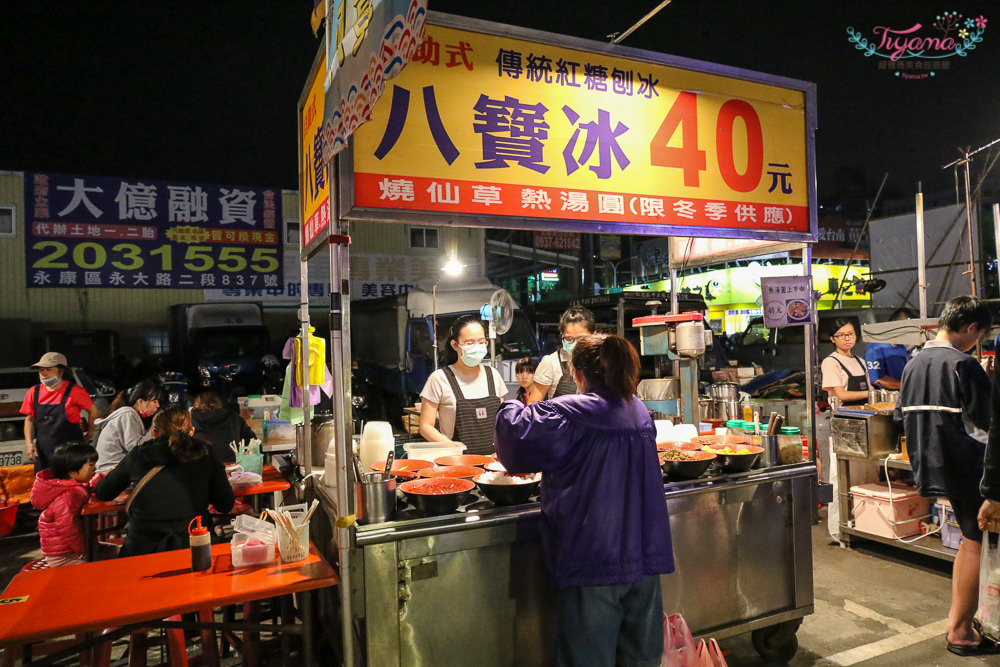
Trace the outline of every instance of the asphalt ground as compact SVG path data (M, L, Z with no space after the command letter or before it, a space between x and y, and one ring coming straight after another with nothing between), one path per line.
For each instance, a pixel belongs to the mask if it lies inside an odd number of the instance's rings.
M805 618L797 633L798 651L787 664L794 666L904 666L921 667L983 664L1000 665L1000 655L984 657L960 657L947 652L944 633L950 598L950 580L951 564L877 543L856 540L849 550L831 542L823 520L813 527L814 585L814 613ZM0 585L4 586L26 562L41 557L36 534L0 538ZM768 664L756 652L749 634L726 639L720 642L730 667L748 667Z

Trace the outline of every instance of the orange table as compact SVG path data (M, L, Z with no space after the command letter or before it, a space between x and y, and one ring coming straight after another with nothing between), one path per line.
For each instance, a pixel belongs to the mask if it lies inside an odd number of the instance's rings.
M123 493L112 501L99 501L93 498L81 509L81 514L84 518L84 532L86 547L85 557L89 561L93 561L99 536L104 533L123 530L128 520L125 514L125 504L128 498L127 494ZM264 466L261 485L233 487L234 492L237 497L244 496L254 496L255 501L262 495L284 491L290 489L290 484L278 471L274 466ZM100 515L120 512L123 516L119 523L103 530L99 529L98 524ZM255 503L255 508L259 513L260 507Z
M229 543L212 547L213 564L210 571L191 573L189 550L183 550L55 568L22 572L15 576L0 597L0 648L24 646L30 659L30 644L53 638L117 628L114 632L93 638L75 647L47 657L42 662L53 661L78 652L87 646L113 640L140 628L178 627L182 625L161 620L174 615L312 590L334 585L339 581L332 568L311 543L309 556L303 561L285 564L276 559L273 565L233 568ZM304 664L311 664L311 606L308 600L301 606ZM241 623L184 623L182 627L239 630Z

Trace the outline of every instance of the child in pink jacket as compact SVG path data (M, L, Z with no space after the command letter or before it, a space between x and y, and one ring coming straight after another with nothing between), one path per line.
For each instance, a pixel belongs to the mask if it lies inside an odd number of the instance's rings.
M53 567L84 563L85 541L80 516L81 509L89 501L90 489L88 483L94 476L98 454L94 447L81 443L66 443L58 446L49 459L49 467L37 473L31 493L31 503L36 509L43 510L38 522L38 530L46 567Z

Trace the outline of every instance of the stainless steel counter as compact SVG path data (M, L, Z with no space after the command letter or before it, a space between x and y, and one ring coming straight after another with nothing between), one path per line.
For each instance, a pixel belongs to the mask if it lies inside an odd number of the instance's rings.
M541 550L538 503L356 527L353 534L358 557L352 559L353 607L363 653L369 665L479 665L550 664L555 634L554 594ZM721 637L791 623L791 641L798 619L812 612L811 510L817 470L811 462L733 475L665 485L677 572L662 577L665 609L682 612L694 632Z

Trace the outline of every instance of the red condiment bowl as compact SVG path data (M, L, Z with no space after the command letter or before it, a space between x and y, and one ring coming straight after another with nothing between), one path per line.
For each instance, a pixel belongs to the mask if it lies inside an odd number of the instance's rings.
M496 461L492 456L467 454L465 455L452 455L439 457L434 459L434 464L440 466L475 466L482 467Z
M402 483L399 487L409 502L420 512L426 515L436 515L452 513L467 499L471 490L475 488L475 483L468 479L450 478L430 478L409 481Z
M416 471L431 467L435 464L430 461L418 459L395 459L391 468L391 472L397 476L415 476ZM382 463L374 463L370 465L371 470L380 472L384 470L384 462ZM401 472L414 473L411 475L400 475Z
M426 478L471 478L483 473L483 469L474 466L460 465L454 466L433 466L419 471L419 477Z

